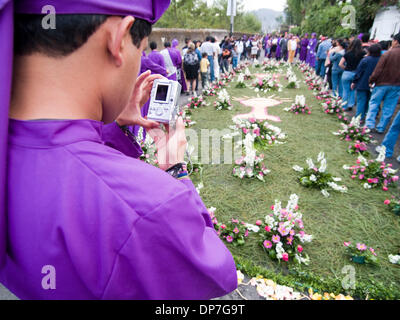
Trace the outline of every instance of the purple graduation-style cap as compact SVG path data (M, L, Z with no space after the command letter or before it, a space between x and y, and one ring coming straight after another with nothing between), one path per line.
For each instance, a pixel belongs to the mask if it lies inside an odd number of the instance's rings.
M364 34L362 33L361 32L358 36L358 39L361 40L362 40L362 38Z
M148 21L153 24L159 20L170 4L170 0L13 0L0 0L0 112L0 268L5 261L6 245L6 188L7 162L8 121L8 117L11 92L13 57L13 19L14 13L27 14L48 14L45 8L47 6L53 6L56 14L98 14L122 16L131 16Z
M130 15L147 21L153 24L159 19L170 5L170 0L15 0L15 13L34 14L42 14L43 8L50 5L54 7L57 14L100 14L122 16L126 16Z
M172 46L172 48L176 48L179 44L179 41L177 39L173 39L171 44Z

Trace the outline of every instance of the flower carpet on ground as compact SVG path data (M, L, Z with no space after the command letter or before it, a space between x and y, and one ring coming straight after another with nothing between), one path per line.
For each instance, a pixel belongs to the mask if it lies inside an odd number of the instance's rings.
M200 136L202 130L222 130L220 145L199 143L198 155L206 148L216 154L204 160L199 156L202 167L201 181L195 174L192 179L199 188L202 199L208 208L214 208L215 229L234 256L237 268L252 280L251 284L264 299L305 299L326 300L355 298L360 299L400 298L400 245L398 238L400 230L398 173L373 152L363 153L366 145L371 152L376 146L369 131L363 128L343 110L341 101L330 95L325 86L306 65L267 67L261 63L238 69L236 76L222 88L213 88L213 95L203 96L208 106L191 109L190 120L196 123L191 128ZM282 92L255 92L253 85L257 73L273 74L262 67L272 68ZM240 138L243 153L229 164L222 161L230 138ZM279 129L286 137L276 143L262 138L261 127L265 124ZM312 171L306 173L308 183L317 183L316 188L308 188L299 181L300 169ZM342 282L348 277L347 268L354 270L355 286L345 287ZM297 209L279 208L278 204L293 199L297 196ZM231 104L220 110L213 105L228 96ZM365 256L364 263L350 255L354 244L353 256ZM298 82L292 89L289 85L289 77ZM257 139L269 141L273 144L257 144ZM297 112L289 112L292 106L299 108ZM237 87L238 79L247 86ZM301 242L301 235L312 241ZM294 218L295 226L290 225Z

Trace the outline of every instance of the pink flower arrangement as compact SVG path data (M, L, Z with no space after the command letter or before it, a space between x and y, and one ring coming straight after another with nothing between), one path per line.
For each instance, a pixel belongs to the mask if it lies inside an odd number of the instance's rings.
M223 223L219 223L215 215L215 209L209 209L208 212L211 218L214 225L214 229L215 229L219 237L224 240L228 243L234 246L241 246L245 244L245 240L249 237L249 231L244 222L241 222L237 219L231 219L231 221L225 224Z
M275 206L271 206L272 213L266 216L263 224L260 228L259 234L261 247L266 251L270 258L280 261L288 262L289 261L295 261L300 264L303 263L308 264L309 260L308 256L304 253L303 243L312 242L312 236L305 233L300 227L304 228L302 220L302 215L298 210L298 199L297 195L291 195L288 204L286 208L282 208L280 202L276 202Z

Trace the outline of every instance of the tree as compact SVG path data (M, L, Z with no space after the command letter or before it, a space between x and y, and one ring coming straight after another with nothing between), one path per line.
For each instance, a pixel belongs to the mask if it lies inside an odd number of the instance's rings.
M169 8L160 20L156 23L155 27L166 28L205 29L203 28L222 29L229 29L230 23L230 17L226 16L227 8L227 0L215 0L212 6L207 6L206 0L171 0L171 4ZM262 27L261 23L255 15L244 12L244 7L243 0L238 0L237 9L237 14L235 18L235 31L241 32L256 33L260 32Z

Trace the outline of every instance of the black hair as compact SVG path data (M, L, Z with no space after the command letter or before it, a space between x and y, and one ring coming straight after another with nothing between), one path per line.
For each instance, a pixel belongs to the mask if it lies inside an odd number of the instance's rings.
M208 56L208 55L205 51L202 55L203 58L207 58Z
M369 42L370 36L370 34L368 33L364 34L363 34L361 38L361 40L364 44L365 43Z
M215 43L216 41L215 37L209 37L212 39L210 39L212 43Z
M360 40L358 39L354 39L356 40L353 40L348 48L347 52L353 52L356 56L361 55L363 51L362 49L362 45Z
M14 39L14 53L17 55L29 55L35 53L39 53L53 57L62 57L71 54L85 44L88 40L110 16L106 15L67 14L63 15L57 15L56 25L56 29L45 29L41 26L44 15L15 14ZM151 34L152 26L148 21L140 19L136 19L130 31L134 45L139 48L142 40Z
M167 48L171 47L171 43L167 41L167 42L164 43L164 47Z
M150 49L153 50L157 49L157 43L153 41L152 41L149 46L150 46Z
M382 50L388 50L389 48L389 41L380 41L379 44Z
M370 56L375 57L380 57L381 55L382 49L380 45L379 44L375 44L373 45L368 48L367 49L369 53Z
M393 36L393 40L395 40L400 43L400 32L398 33L397 34Z
M341 47L345 49L346 47L346 42L342 39L338 39L337 42Z
M205 40L206 42L211 40L210 37L211 36L207 36Z

